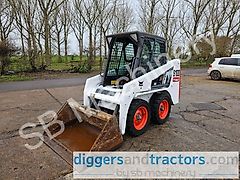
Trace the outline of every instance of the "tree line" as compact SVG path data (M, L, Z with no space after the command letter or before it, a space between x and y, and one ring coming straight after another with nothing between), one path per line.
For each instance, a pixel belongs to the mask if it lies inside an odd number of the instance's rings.
M230 54L239 50L240 12L240 2L237 0L143 0L130 1L125 0L20 0L0 0L0 40L1 44L5 44L9 47L13 40L20 42L17 48L19 49L21 57L29 63L32 71L36 71L40 69L45 70L51 63L51 56L55 53L58 57L60 62L69 55L69 46L70 36L74 35L78 43L79 50L78 51L80 61L87 69L91 70L97 56L99 57L102 64L103 58L107 56L107 43L105 38L106 34L123 32L133 30L139 30L163 36L167 41L168 56L172 57L177 56L174 54L186 54L186 49L189 49L189 53L193 57L203 56L207 58L211 55L212 41L217 42L217 52L220 48L222 54ZM83 60L83 54L88 54L87 60ZM1 66L8 63L1 61Z

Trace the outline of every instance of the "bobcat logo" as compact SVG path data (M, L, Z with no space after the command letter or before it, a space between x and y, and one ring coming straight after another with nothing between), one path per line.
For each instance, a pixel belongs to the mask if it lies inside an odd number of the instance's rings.
M144 81L140 82L139 80L139 86L142 87L143 87L143 85Z

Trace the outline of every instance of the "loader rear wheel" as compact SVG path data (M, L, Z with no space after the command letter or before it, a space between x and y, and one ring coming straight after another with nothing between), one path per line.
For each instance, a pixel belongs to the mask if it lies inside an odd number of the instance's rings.
M130 108L129 109L127 121L127 131L130 135L135 136L139 136L143 134L147 130L150 120L150 115L151 117L149 105L146 101L140 100L134 100L131 104Z
M153 111L152 109L153 122L154 122L161 125L162 124L163 124L167 121L168 121L170 115L171 109L171 100L170 96L166 93L163 93L163 94L156 96L153 102Z

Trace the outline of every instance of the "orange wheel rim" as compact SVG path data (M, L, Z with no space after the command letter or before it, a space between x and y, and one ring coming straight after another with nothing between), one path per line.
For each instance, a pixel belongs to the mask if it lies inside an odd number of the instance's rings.
M169 102L166 100L164 100L160 103L159 108L159 118L163 120L168 116L169 110Z
M147 123L149 114L148 113L148 109L144 106L140 106L136 111L134 115L134 125L135 129L140 130L142 130L145 126Z

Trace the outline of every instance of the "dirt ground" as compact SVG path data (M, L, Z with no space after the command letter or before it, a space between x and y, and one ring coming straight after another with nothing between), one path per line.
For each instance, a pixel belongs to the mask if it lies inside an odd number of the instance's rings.
M136 138L132 138L127 135L124 136L125 141L119 151L240 151L240 120L239 116L240 106L240 82L236 81L213 81L204 75L196 75L184 76L183 78L181 94L181 103L173 107L170 120L164 125L160 126L156 125L151 125L148 131L143 135ZM36 150L31 151L25 148L24 144L35 144L40 140L36 139L24 139L20 137L18 131L21 126L28 122L37 122L36 117L49 110L56 110L68 99L71 97L82 103L83 84L81 86L36 90L5 92L0 92L0 175L1 179L65 179L70 177L71 167L56 154L45 145L43 145ZM35 131L42 131L41 126L37 126Z

